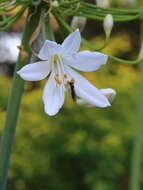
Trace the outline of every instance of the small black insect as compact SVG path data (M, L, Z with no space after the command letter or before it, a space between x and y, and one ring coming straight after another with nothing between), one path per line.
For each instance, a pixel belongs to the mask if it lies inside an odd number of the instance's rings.
M74 82L70 81L69 83L71 90L71 94L73 101L76 101L76 95L74 87Z

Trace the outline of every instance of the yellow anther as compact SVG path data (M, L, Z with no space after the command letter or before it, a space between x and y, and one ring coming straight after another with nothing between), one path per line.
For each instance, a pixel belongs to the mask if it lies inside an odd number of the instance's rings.
M64 74L64 78L67 78L67 74Z
M59 77L55 75L54 78L57 83L57 84L61 84L63 82L58 78Z

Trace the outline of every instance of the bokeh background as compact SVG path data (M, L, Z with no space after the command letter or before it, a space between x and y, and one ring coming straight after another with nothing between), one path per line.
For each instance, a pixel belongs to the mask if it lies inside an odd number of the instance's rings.
M130 175L130 171L132 152L136 130L136 106L138 94L138 88L140 76L140 72L137 65L127 65L109 61L109 62L98 71L84 74L97 88L114 88L117 92L117 96L111 107L103 109L99 108L86 108L75 104L72 100L69 93L67 94L65 104L57 116L50 117L44 113L42 99L41 101L42 93L46 80L39 82L25 82L25 92L23 98L17 130L9 175L9 179L8 190L102 190L124 190L128 189ZM20 39L23 26L23 19L7 31L0 33L0 127L0 135L2 132L5 118L7 101L13 73L15 62L17 58L17 50L15 47L20 43ZM124 23L115 23L109 44L103 51L103 52L131 60L136 58L139 52L141 43L140 38L140 21L133 21ZM88 21L83 33L89 40L97 46L100 46L104 41L104 32L102 26L102 22ZM133 4L129 4L134 0L112 0L110 6L126 8L132 8ZM58 39L60 39L59 29L55 26ZM141 1L136 5L140 7ZM88 49L82 46L81 49Z

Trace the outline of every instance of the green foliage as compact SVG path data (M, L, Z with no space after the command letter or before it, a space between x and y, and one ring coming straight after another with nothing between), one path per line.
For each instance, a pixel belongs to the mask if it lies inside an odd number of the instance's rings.
M39 88L26 93L23 100L20 121L18 127L12 162L12 167L10 171L10 181L8 189L22 190L38 189L36 190L49 189L53 190L72 189L91 189L104 190L120 189L120 186L125 189L127 184L123 181L128 177L129 160L130 150L130 141L132 136L133 130L132 130L134 114L133 110L134 108L135 92L135 88L132 86L135 84L137 77L137 73L132 69L127 67L119 66L115 76L110 76L108 74L96 76L99 80L97 84L101 83L103 87L108 86L116 88L118 94L116 100L111 108L103 109L105 110L84 108L74 105L73 102L66 102L64 107L58 115L54 117L50 117L44 114L41 99L42 92ZM1 117L5 115L1 112ZM0 86L3 85L2 79ZM121 76L121 80L119 80L119 76ZM131 82L128 81L132 78ZM114 84L112 82L116 80Z

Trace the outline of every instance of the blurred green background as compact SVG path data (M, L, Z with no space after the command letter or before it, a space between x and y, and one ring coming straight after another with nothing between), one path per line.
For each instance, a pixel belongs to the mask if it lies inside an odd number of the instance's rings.
M13 152L11 167L9 174L9 179L8 190L98 190L126 190L129 184L130 170L132 151L136 127L136 106L139 80L140 76L138 66L125 65L110 61L98 71L84 74L97 88L114 88L117 92L117 96L111 107L103 109L99 108L86 108L76 105L72 100L69 93L67 95L65 103L59 114L53 117L50 117L44 113L42 100L41 100L43 88L46 80L37 83L25 82L25 92L22 103ZM136 59L140 46L139 33L140 23L138 21L115 25L110 42L103 52L129 59ZM8 93L12 78L4 75L0 75L0 89L2 89L0 93L0 133L2 133L5 117ZM89 39L98 46L104 41L104 33L100 34L100 28L102 23L97 23L94 28L98 32ZM93 25L89 22L89 34L92 29ZM121 2L116 1L119 6ZM85 47L80 48L84 49Z

